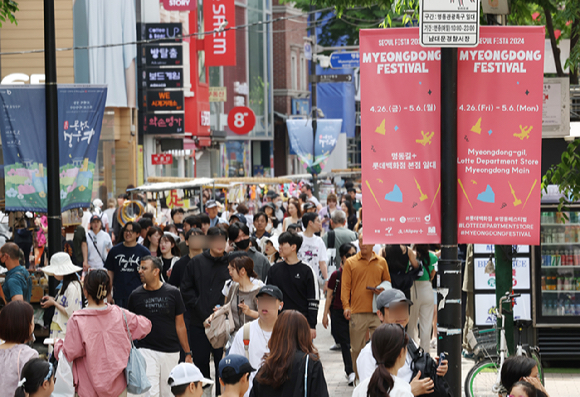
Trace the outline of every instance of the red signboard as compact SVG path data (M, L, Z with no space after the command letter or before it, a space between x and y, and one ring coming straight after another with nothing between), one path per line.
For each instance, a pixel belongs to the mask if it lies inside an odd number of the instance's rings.
M256 122L256 118L254 112L250 108L246 107L235 107L228 113L228 126L231 131L239 135L244 135L249 133L254 127Z
M206 0L203 5L204 17L204 27L206 32L213 31L214 33L205 35L205 60L206 66L236 66L236 29L223 30L235 26L235 4L234 0Z
M165 10L174 11L192 11L196 9L196 0L163 0L163 5Z
M427 49L419 46L419 31L415 28L360 30L362 133L362 185L365 207L363 211L364 235L365 244L400 243L437 243L441 242L440 169L440 48Z
M172 154L152 154L151 156L151 160L153 165L163 165L172 164L173 162L173 158Z
M480 45L474 49L459 49L458 78L458 243L539 245L540 239L541 161L544 47L545 27L480 27Z

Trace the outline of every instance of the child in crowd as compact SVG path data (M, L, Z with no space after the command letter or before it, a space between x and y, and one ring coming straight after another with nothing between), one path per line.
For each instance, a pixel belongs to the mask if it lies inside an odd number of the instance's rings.
M243 397L249 387L249 381L250 373L256 371L250 364L247 358L240 355L230 354L221 360L219 366L219 379L223 391L220 397Z
M188 363L180 363L171 371L168 383L171 387L172 394L177 397L201 397L203 394L203 390L206 386L210 386L214 383L212 380L204 378L201 372L194 364Z

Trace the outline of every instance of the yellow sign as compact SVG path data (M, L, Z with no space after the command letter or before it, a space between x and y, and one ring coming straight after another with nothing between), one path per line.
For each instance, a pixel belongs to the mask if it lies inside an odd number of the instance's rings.
M225 87L209 87L209 102L226 102L227 100L227 88Z

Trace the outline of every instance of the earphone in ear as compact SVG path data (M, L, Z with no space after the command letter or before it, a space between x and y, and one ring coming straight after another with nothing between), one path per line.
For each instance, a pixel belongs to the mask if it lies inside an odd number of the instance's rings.
M282 309L282 305L279 306L279 311L283 310Z

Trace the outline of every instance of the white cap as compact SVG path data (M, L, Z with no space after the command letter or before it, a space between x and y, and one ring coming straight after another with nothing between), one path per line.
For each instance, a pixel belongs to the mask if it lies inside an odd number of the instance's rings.
M181 363L172 369L169 377L168 384L172 387L176 386L187 385L193 382L202 382L202 386L211 385L215 382L214 381L204 378L201 372L194 364L188 363Z
M100 207L99 208L103 206L103 202L99 198L95 198L93 201L93 205L96 207Z

